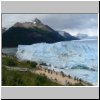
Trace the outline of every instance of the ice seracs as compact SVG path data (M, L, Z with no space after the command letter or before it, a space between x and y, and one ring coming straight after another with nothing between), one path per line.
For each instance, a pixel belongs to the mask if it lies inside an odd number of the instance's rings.
M97 67L97 60L98 56L97 51L98 50L97 47L98 45L96 41L72 41L68 42L60 42L52 44L44 43L39 43L31 45L20 45L18 46L17 57L22 60L29 60L33 61L40 62L48 63L54 66L61 67L66 67L66 66L70 68L72 67L79 66L84 67L95 68L96 65Z

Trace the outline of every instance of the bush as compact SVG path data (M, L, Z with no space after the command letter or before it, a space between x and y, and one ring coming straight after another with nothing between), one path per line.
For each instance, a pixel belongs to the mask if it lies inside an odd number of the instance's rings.
M15 58L7 57L5 58L4 58L2 63L5 65L10 66L17 66L17 60Z
M32 68L36 68L37 63L35 62L30 62L30 67Z
M7 61L7 65L10 66L16 66L17 65L15 61L12 59L10 59Z

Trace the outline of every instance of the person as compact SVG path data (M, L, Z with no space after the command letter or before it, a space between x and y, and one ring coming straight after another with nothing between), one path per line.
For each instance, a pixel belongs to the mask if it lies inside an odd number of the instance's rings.
M67 86L67 80L65 80L65 86Z

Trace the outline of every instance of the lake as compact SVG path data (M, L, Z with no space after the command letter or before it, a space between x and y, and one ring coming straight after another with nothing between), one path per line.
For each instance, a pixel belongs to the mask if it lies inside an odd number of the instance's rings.
M15 55L17 51L17 48L2 48L2 53L4 53L8 55Z

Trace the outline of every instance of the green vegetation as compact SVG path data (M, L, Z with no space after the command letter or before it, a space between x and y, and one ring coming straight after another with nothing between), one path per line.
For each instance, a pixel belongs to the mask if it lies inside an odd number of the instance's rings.
M17 59L14 57L5 57L3 58L2 59L2 64L9 66L17 66Z
M2 66L2 85L5 86L60 86L60 84L58 84L55 82L53 82L50 80L44 75L39 75L29 72L23 72L11 70L7 70L5 66Z
M60 84L58 84L55 82L53 82L44 75L39 75L34 73L28 72L30 71L25 72L21 72L16 70L17 71L13 70L6 70L8 69L4 66L15 67L27 68L31 69L36 68L37 63L36 62L24 61L17 61L19 60L15 57L11 56L9 57L3 57L2 60L2 85L5 86L60 86Z
M6 57L2 58L2 64L10 67L10 66L13 67L11 66L16 67L17 66L23 68L36 68L37 63L33 61L32 62L28 61L18 61L18 59L16 57L12 56L8 57Z
M30 66L32 68L36 68L37 63L35 62L27 62Z

